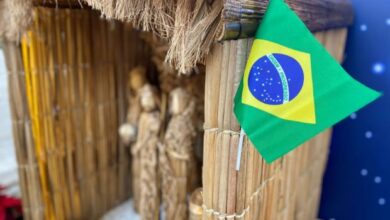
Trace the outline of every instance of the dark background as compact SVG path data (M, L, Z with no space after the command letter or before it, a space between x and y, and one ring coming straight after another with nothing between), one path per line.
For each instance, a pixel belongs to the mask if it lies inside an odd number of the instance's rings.
M325 176L319 218L326 220L390 220L390 83L390 0L351 0L355 10L355 24L349 28L349 32L345 56L344 67L355 79L372 88L383 93L383 97L352 115L334 127L334 131L330 153L329 161Z

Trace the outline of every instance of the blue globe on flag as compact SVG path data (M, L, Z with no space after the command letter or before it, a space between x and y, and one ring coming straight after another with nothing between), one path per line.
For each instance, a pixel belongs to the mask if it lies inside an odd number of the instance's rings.
M248 86L251 93L255 98L263 103L271 105L281 105L291 101L298 95L302 88L304 81L304 74L301 65L293 58L287 55L276 53L272 53L261 57L251 67L248 80Z

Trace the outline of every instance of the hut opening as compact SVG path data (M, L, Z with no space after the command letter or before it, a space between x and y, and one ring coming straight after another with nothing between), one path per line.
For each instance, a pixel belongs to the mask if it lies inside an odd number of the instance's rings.
M233 98L242 75L255 31L269 1L176 1L84 0L30 1L25 5L22 1L0 0L4 16L15 16L15 22L0 30L0 34L6 37L5 44L15 145L17 154L25 219L99 219L108 211L131 197L135 210L144 219L158 219L162 212L167 219L316 219L322 177L327 158L330 130L323 133L273 164L267 165L245 137L239 171L235 170L240 127L233 114ZM341 61L346 37L346 25L350 24L352 17L350 5L345 1L301 1L289 0L288 2L335 58ZM20 8L20 13L6 14L6 8Z

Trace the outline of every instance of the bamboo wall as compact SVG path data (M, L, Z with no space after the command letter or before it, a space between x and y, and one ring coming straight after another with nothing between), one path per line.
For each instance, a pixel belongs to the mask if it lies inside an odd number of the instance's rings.
M310 141L270 165L266 164L256 150L253 148L246 137L244 141L240 169L237 173L235 168L240 127L233 114L233 98L242 76L251 44L251 40L240 40L238 41L229 41L216 45L208 56L206 64L205 113L204 155L203 176L203 219L223 219L272 220L286 219L309 220L316 219L323 174L327 159L329 142L331 131L325 131ZM323 32L315 35L340 62L342 58L346 36L346 29Z
M102 20L97 13L89 10L35 8L34 12L33 23L28 32L22 38L21 47L10 43L6 48L7 66L10 74L9 80L14 132L21 182L25 219L56 219L97 219L109 209L126 199L130 196L130 159L129 150L118 142L117 128L125 120L127 72L138 64L148 64L148 49L139 38L138 32L122 23Z

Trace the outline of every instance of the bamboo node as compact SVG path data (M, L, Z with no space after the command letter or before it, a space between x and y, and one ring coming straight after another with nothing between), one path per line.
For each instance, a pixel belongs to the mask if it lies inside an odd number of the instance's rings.
M18 168L21 169L34 169L38 167L39 166L35 163L31 164L24 164L18 165Z
M16 77L20 75L21 76L25 76L25 72L23 71L13 71L9 69L8 68L6 73L9 77L16 76Z
M213 132L226 134L233 135L240 135L240 132L238 131L229 130L220 128L204 128L204 132Z
M23 208L23 212L39 213L43 212L44 208L43 206L39 206L31 208L28 206L24 207Z

